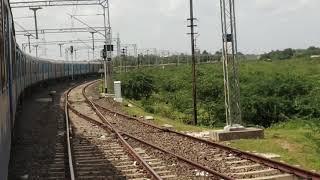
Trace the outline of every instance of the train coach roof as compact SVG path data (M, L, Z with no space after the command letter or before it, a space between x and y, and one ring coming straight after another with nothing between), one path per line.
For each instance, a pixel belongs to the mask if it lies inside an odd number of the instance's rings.
M44 58L37 58L28 54L24 53L26 56L27 57L32 60L36 61L40 61L50 63L63 64L67 63L68 64L89 64L87 63L94 64L100 64L100 62L98 61L72 61L56 60Z

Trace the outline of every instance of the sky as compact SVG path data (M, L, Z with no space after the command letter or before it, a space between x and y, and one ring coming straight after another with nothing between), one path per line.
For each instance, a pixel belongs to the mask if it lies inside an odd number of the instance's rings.
M320 5L320 0L239 0L235 2L236 6L238 43L239 51L246 53L262 53L277 49L292 48L306 48L310 46L320 46L320 22L319 24L320 13L319 9ZM157 48L159 53L161 50L168 50L172 53L190 53L190 39L187 18L189 18L189 0L110 0L110 15L113 37L116 38L119 33L122 44L137 44L139 49ZM219 0L194 0L194 16L198 19L196 31L200 34L197 39L197 46L203 51L215 52L221 48L221 34L220 11ZM103 16L97 14L102 14L102 8L97 6L79 6L77 7L45 7L38 11L38 23L39 29L52 28L72 27L85 27L75 19L73 22L68 14L86 15L90 15L77 17L91 26L103 26ZM27 8L23 9L13 9L14 18L17 23L27 29L34 29L34 20L28 17L33 15L33 12ZM51 34L40 34L40 41L43 41L44 35L46 41L67 40L78 39L89 40L91 37L90 33ZM43 57L45 56L54 59L59 59L59 48L57 45L45 46L47 47L39 46L39 55ZM88 43L75 45L75 47L79 49L78 53L79 59L92 58L92 52L86 50L93 45L88 40ZM27 41L26 36L18 36L17 39L19 44ZM95 38L100 39L104 37L98 35L97 34ZM20 26L16 25L16 30L21 30ZM30 42L37 42L33 38ZM95 56L99 56L97 50ZM64 48L70 46L65 44Z

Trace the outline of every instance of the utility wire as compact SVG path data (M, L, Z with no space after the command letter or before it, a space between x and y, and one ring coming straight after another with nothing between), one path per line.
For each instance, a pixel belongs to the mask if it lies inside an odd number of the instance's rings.
M29 34L33 37L35 38L36 37L32 34L21 25L16 21L13 22L18 26L24 31Z
M104 37L106 36L102 33L94 29L93 27L89 26L89 25L78 18L68 13L67 12L68 15L75 19L79 22L83 24L97 33L103 36Z

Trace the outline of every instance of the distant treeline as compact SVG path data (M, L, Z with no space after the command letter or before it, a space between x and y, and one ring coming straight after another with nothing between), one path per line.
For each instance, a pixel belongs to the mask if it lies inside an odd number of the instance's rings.
M114 58L113 63L115 67L124 66L152 65L171 64L178 64L176 65L185 64L189 64L193 61L191 55L181 53L181 54L170 55L164 56L159 56L151 54L141 54L137 57L131 56L126 56L118 57ZM196 61L198 64L201 63L210 63L214 62L221 61L222 56L222 52L218 51L214 53L210 53L205 50L203 52L199 53L196 54ZM258 55L246 54L239 52L238 54L238 58L242 60L256 60L258 59Z
M293 49L289 48L282 50L271 51L271 52L261 55L260 59L265 60L283 60L287 59L305 57L309 57L313 55L320 55L320 48L319 48L312 46L306 49Z

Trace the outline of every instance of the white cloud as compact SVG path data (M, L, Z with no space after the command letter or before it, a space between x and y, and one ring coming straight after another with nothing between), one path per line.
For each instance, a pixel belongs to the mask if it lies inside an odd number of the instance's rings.
M313 45L320 45L319 40L320 25L318 24L320 0L246 0L236 2L236 6L239 41L239 50L246 52L259 52L274 49L290 47L297 48ZM140 48L149 48L170 49L174 51L190 52L190 43L186 19L189 17L189 0L116 0L111 2L111 19L114 35L119 32L123 43L137 43ZM198 44L201 49L206 49L210 51L215 51L219 49L221 45L220 10L219 5L219 0L200 0L194 1L195 17L199 18L197 31L200 33ZM79 14L94 14L101 13L101 8L97 7L82 7L75 8L63 7L49 8L45 8L39 11L39 28L70 27L71 21L67 14L75 11ZM89 39L90 33L79 33L75 35L46 35L46 40L66 39ZM103 26L103 21L102 16L92 16L88 17L79 17L92 26ZM34 29L34 23L32 19L17 19L17 21L27 29ZM32 12L27 9L19 9L14 11L15 17L27 16L31 16ZM55 57L58 53L58 46L48 46L48 51L50 56ZM18 37L19 42L26 42L26 37ZM88 52L84 51L81 56L86 57ZM75 21L74 26L83 26Z

